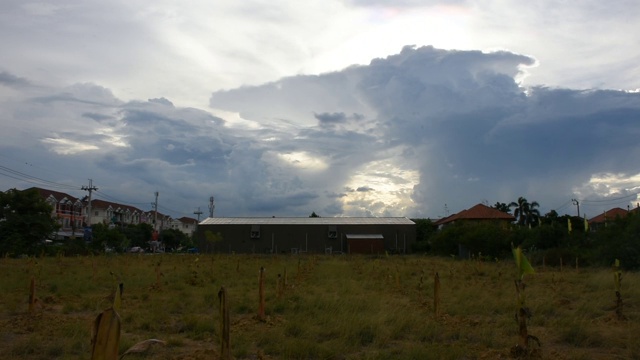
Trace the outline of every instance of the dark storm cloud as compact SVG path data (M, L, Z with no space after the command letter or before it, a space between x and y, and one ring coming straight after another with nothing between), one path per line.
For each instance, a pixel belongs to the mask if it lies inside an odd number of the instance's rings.
M87 112L88 113L84 113L80 116L88 118L100 123L109 122L115 119L114 118L114 117L110 115L106 115L97 113L93 113Z
M375 191L375 190L367 186L361 186L356 189L357 192L370 192Z
M14 75L5 71L1 71L0 74L0 84L11 87L17 87L30 85L30 83L25 79Z
M229 216L306 216L314 209L321 209L323 216L350 215L438 216L446 211L458 211L482 201L509 203L521 195L540 203L543 212L562 204L597 173L637 174L639 165L640 94L617 91L591 91L537 87L524 89L514 79L536 61L530 57L506 52L448 51L425 47L404 47L399 54L374 60L368 66L353 66L339 72L313 76L298 76L263 85L213 93L210 105L237 114L239 119L222 119L206 111L176 106L166 98L124 102L115 97L109 89L93 84L78 84L63 88L24 90L23 101L4 101L2 105L8 120L4 124L3 149L30 148L25 153L52 164L60 163L66 174L75 174L79 185L90 176L108 193L147 203L157 189L166 208L204 207L209 196L216 195L217 214ZM601 189L597 184L588 186L594 191Z
M591 174L601 171L631 171L639 165L620 154L637 154L640 150L636 142L639 127L635 121L640 115L640 94L615 91L583 91L538 87L525 90L514 79L527 67L537 63L532 57L506 52L450 51L424 47L405 47L399 54L372 61L370 65L350 67L339 73L283 79L273 84L212 95L212 105L241 112L248 115L260 113L260 119L268 119L276 113L253 99L273 98L275 92L280 102L275 108L289 107L292 114L304 114L317 107L297 100L312 98L323 104L335 104L322 113L312 112L320 126L309 125L294 132L306 139L294 145L299 149L329 154L330 168L352 171L362 164L378 162L382 159L418 170L419 180L412 190L412 197L416 203L415 211L434 215L446 204L455 209L467 208L486 198L508 203L522 194L552 207L555 199L571 197L573 188L589 180ZM347 130L324 125L346 124L350 113L364 114L369 121ZM394 174L374 171L370 175L388 179L393 184L406 184L407 180ZM352 203L362 207L366 200L359 199ZM349 177L338 175L342 182ZM295 144L294 139L284 143Z
M320 114L314 113L314 117L319 120L320 124L335 123L341 123L346 121L347 119L346 115L342 112L338 113L322 113Z

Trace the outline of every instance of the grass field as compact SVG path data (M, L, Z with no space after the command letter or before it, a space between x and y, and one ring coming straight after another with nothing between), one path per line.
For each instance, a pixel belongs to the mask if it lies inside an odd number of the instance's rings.
M387 256L378 257L322 255L312 256L186 255L163 254L159 255L120 255L68 258L0 259L0 359L90 359L90 328L95 316L110 305L109 295L116 284L111 271L124 283L120 353L139 341L154 338L166 341L166 346L158 345L141 354L128 355L124 358L175 359L218 359L220 350L220 317L218 291L225 286L230 310L231 356L236 359L497 359L510 357L510 348L518 342L518 326L515 319L516 293L514 283L516 271L513 261L492 263L421 256ZM637 273L624 273L622 283L623 313L626 319L618 319L614 311L615 299L613 276L610 269L538 268L535 274L525 276L527 303L533 314L529 324L529 333L540 338L543 359L640 359L639 277ZM257 319L259 267L265 267L266 321ZM434 273L439 272L441 287L439 315L434 314ZM32 277L36 280L37 305L33 314L28 311L29 285ZM278 292L278 273L286 285Z

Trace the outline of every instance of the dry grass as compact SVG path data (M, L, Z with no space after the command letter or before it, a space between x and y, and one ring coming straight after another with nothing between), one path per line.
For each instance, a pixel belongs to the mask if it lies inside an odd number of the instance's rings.
M167 346L151 347L145 354L131 354L126 358L181 359L217 359L220 346L220 317L218 291L225 286L230 310L232 357L236 359L488 359L509 358L509 348L518 342L517 325L514 316L516 302L514 281L516 270L513 262L487 263L418 256L394 257L325 256L167 255L121 255L98 257L26 259L0 259L0 289L0 359L87 359L90 355L90 328L96 315L109 306L114 283L110 271L118 275L124 284L120 354L139 341L154 338L166 341ZM613 276L609 269L547 269L527 277L527 303L533 313L528 332L541 339L543 359L640 359L640 314L637 301L640 290L634 286L640 278L637 273L624 273L622 285L625 321L616 318ZM265 292L266 296L265 321L258 320L258 275L261 266L266 268ZM434 273L439 272L441 282L439 316L434 316ZM29 288L31 276L35 278L37 302L33 313L29 315ZM287 270L287 284L281 296L277 296L278 275Z

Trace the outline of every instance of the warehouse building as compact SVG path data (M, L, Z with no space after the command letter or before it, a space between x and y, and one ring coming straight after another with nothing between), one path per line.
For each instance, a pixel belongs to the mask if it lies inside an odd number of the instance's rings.
M273 217L271 218L208 218L199 223L196 237L200 251L204 252L245 253L360 253L368 254L391 253L408 253L416 239L416 228L414 222L404 217L380 218L369 217L365 218L346 217L334 218L312 217Z

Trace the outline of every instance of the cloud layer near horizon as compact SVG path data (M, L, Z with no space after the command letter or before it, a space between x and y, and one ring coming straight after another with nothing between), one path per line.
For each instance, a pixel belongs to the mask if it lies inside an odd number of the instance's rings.
M133 204L149 204L156 189L165 208L189 215L197 206L205 210L209 196L215 195L217 216L306 216L314 211L322 216L384 216L439 217L480 203L510 202L521 196L540 202L542 210L572 211L566 207L572 197L593 200L589 215L595 216L605 208L624 206L635 197L619 202L602 200L624 197L635 192L640 182L628 181L638 174L640 94L609 90L578 90L538 87L524 88L516 81L536 59L508 52L453 51L424 47L406 47L398 54L328 74L294 76L261 85L214 92L210 99L211 110L176 107L165 97L143 101L122 101L100 84L77 84L64 88L47 87L8 71L0 72L0 98L3 121L1 153L3 162L13 153L17 162L4 164L30 174L43 167L58 173L36 172L38 177L81 186L89 176L106 193ZM16 181L2 177L4 188L15 186Z

